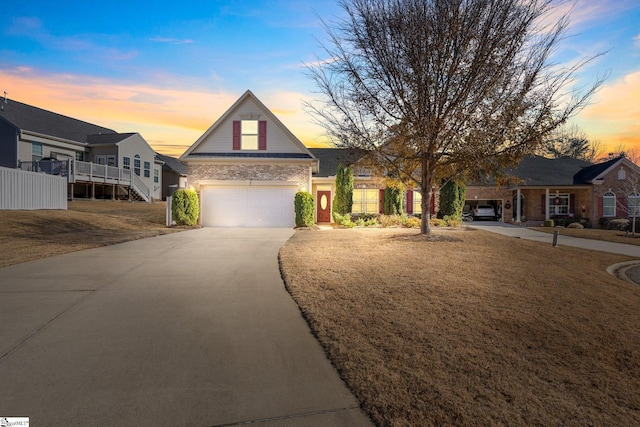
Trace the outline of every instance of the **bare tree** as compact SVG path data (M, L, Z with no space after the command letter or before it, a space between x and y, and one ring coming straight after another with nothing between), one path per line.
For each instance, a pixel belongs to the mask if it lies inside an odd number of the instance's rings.
M550 57L565 33L568 23L566 15L557 20L552 19L554 0L339 0L346 17L331 24L323 23L331 41L324 49L329 58L307 68L323 97L306 105L337 146L369 150L376 164L385 171L418 188L422 194L422 234L429 234L429 203L434 187L444 179L464 173L471 177L499 171L506 165L513 165L524 155L534 153L547 134L577 112L600 85L600 81L581 93L566 90L576 71L593 58L587 58L565 68L551 62Z
M626 158L636 165L640 166L640 150L636 147L630 147L624 143L620 143L613 150L609 152L607 156L602 156L601 160L611 160L622 156Z
M539 154L546 157L555 158L569 157L587 161L594 162L601 158L605 152L600 141L595 141L589 140L586 134L577 126L564 124L553 130L545 139L538 151Z
M625 195L619 199L616 199L617 211L622 212L629 218L629 226L628 231L631 231L633 237L635 237L636 231L637 220L640 216L640 174L629 174L621 184L620 189Z

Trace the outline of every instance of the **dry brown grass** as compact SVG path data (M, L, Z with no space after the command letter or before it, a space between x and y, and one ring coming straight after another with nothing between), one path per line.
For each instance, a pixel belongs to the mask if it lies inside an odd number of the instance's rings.
M413 230L338 230L298 231L280 252L281 268L288 288L335 366L377 425L527 425L620 426L640 425L640 287L617 280L604 271L607 266L630 258L566 247L561 250L541 243L505 237L476 230L465 231L435 230L449 239L433 241L416 236Z
M156 202L152 204L137 202L113 201L73 201L68 203L68 210L0 211L0 267L2 267L55 255L169 233L180 230L180 228L165 228L165 202Z
M631 233L626 233L623 231L596 229L587 229L589 228L582 229L560 228L560 233L567 236L581 238L598 240L635 245L640 245L640 229L634 237ZM548 233L553 233L556 228L546 227L529 227L530 229Z

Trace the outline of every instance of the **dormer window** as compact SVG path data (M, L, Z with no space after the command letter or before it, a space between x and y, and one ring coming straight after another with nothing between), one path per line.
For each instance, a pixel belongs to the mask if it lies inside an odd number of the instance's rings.
M266 150L267 144L266 138L267 136L267 122L265 121L252 119L244 119L233 122L233 150L251 151L260 150Z

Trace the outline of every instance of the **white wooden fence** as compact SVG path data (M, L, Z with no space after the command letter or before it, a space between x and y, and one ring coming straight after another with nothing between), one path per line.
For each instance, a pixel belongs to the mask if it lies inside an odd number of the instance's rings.
M67 209L67 181L66 177L51 175L47 174L0 167L0 210Z

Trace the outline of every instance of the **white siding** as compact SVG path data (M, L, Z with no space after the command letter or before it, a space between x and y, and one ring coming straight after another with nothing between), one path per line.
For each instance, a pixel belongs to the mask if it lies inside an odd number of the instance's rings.
M234 152L232 143L233 131L233 121L241 120L250 116L255 120L267 120L267 148L266 153L306 153L304 147L292 140L291 134L286 131L277 123L272 120L270 115L249 96L235 111L227 117L225 121L218 126L211 134L194 149L193 153L229 153Z
M0 209L7 210L61 209L67 209L67 182L66 178L57 176L0 167Z

